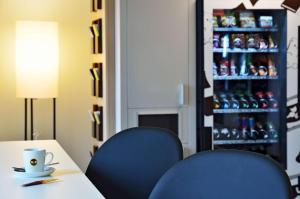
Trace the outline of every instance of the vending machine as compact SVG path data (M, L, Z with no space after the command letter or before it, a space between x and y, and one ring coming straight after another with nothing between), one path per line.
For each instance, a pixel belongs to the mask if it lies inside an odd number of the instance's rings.
M260 153L270 157L286 167L286 106L287 102L286 79L286 71L287 55L286 51L287 41L287 11L283 9L250 9L240 6L229 8L222 8L220 3L198 0L197 5L197 136L197 143L198 151L204 150L233 149L250 151Z

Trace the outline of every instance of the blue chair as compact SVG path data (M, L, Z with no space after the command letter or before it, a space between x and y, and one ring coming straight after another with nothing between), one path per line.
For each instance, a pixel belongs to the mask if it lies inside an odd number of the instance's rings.
M192 156L178 163L173 167L167 171L159 181L150 195L150 199L236 199L291 199L290 192L291 188L288 176L282 168L274 161L260 154L249 152L233 150L217 150L215 151L203 152Z
M183 155L183 151L181 143L178 137L173 133L167 130L155 128L130 128L132 129L125 130L113 136L101 146L93 157L87 169L86 174L89 179L106 198L111 199L144 199L148 198L156 183L164 173L176 163L182 159Z

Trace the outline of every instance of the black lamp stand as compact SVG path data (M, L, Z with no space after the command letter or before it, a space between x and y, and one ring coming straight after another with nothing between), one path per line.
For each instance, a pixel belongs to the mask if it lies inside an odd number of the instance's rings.
M27 124L28 108L28 99L30 100L30 130L31 128L30 135L30 139L33 140L34 138L34 130L33 123L34 119L33 112L33 100L35 99L30 98L25 98L25 116L24 133L24 140L28 140L27 135L27 131L28 127ZM53 98L53 139L56 139L56 98Z

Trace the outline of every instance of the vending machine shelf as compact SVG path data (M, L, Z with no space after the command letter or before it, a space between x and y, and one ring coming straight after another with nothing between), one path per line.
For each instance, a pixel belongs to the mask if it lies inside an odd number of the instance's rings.
M222 114L239 113L275 113L279 111L279 109L275 109L272 108L268 109L214 109L213 112L215 114Z
M278 30L278 28L248 28L232 27L219 27L217 28L213 28L213 31L216 32L277 32Z
M278 143L278 140L276 139L269 139L265 140L215 140L213 141L214 145L232 145L249 144L271 144Z

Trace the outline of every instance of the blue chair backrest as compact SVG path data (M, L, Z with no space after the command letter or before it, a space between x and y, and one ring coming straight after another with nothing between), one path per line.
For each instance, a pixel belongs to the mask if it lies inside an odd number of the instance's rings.
M155 187L150 196L150 199L290 199L290 183L287 175L283 169L274 161L262 155L249 152L233 150L217 150L215 151L203 152L192 156L178 163L164 174Z
M111 199L124 199L128 198L135 199L144 199L148 198L152 190L157 182L164 173L176 163L182 159L183 155L183 151L181 143L178 137L173 133L167 130L156 128L132 128L123 131L115 135L102 145L93 157L86 172L87 176L91 181L106 198Z

